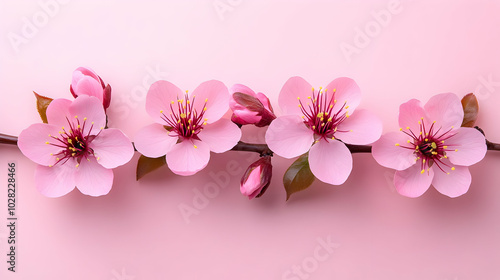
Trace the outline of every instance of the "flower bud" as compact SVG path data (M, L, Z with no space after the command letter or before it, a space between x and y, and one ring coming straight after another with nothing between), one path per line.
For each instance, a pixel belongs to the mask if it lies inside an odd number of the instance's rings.
M271 182L272 175L272 171L271 156L264 156L257 161L253 163L249 166L241 180L240 186L240 190L243 195L248 196L249 199L262 196Z
M245 85L237 84L230 89L231 95L230 102L230 106L233 112L231 120L239 125L253 124L260 128L268 125L276 118L268 98L262 93L256 93Z
M81 95L96 96L102 103L105 110L109 107L111 99L111 89L110 84L106 85L100 77L92 70L88 68L83 67L79 67L73 72L72 81L70 86L70 90L72 94L75 98Z

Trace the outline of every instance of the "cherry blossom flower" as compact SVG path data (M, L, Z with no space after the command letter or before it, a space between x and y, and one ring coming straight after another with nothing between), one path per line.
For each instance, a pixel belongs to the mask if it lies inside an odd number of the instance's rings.
M250 199L261 196L265 192L271 181L272 173L271 156L264 156L249 166L241 180L240 186L240 190L242 194L246 196Z
M18 145L22 153L38 165L35 172L35 184L40 193L49 197L60 197L72 191L76 186L82 193L92 196L99 196L107 194L111 190L113 179L113 168L117 167L126 163L132 158L134 150L130 141L119 129L104 129L106 122L106 118L102 104L96 97L82 95L76 98L73 102L66 99L56 99L51 102L46 111L48 124L34 124L22 131L19 137Z
M81 95L85 95L97 97L103 105L104 109L106 109L109 107L111 100L111 89L110 84L106 85L100 77L92 70L88 68L83 67L79 67L73 72L72 81L70 86L70 90L72 94L75 98Z
M482 160L487 150L485 137L475 128L461 127L464 114L460 100L454 93L445 93L433 96L423 107L419 100L413 99L401 105L399 111L399 121L400 131L385 134L373 145L372 154L376 161L383 166L397 170L394 177L394 183L398 192L404 196L417 197L421 195L432 185L441 193L450 197L457 197L467 192L471 183L471 177L468 167Z
M344 143L353 144L368 144L374 142L380 137L382 130L382 123L375 115L365 110L356 110L361 100L361 92L358 86L352 79L343 77L334 80L324 88L314 89L310 84L300 77L292 77L284 85L279 96L279 104L285 115L279 117L272 122L266 134L266 142L272 151L285 158L292 158L309 152L308 160L310 168L315 177L326 183L337 185L344 183L352 170L352 155Z
M273 110L268 98L262 93L256 93L245 85L237 84L230 88L231 96L229 105L233 113L231 120L240 125L254 124L258 127L263 127L269 125L276 117L274 114Z
M182 92L178 87L167 81L158 81L151 85L146 98L146 110L156 123L145 127L138 131L134 141L136 149L145 156L155 158L166 156L167 165L174 173L185 176L194 174L204 168L209 163L210 152L221 153L229 150L237 144L241 137L241 131L237 125L226 119L220 119L229 110L229 93L227 88L221 81L211 80L201 84L190 94Z

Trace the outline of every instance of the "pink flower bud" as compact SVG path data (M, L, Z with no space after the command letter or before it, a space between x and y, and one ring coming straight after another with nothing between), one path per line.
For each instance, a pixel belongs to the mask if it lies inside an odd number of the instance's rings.
M233 110L232 121L240 125L253 124L260 128L268 125L276 118L268 98L262 93L256 93L245 85L237 84L230 89L231 94L230 107Z
M263 195L269 185L271 181L272 171L271 156L264 156L249 166L241 180L240 189L241 193L251 199L255 197L259 197Z
M75 98L81 95L96 96L102 103L105 110L109 107L111 99L111 89L110 84L106 85L100 77L92 70L88 68L83 67L79 67L73 72L72 81L70 86L70 90L72 94Z

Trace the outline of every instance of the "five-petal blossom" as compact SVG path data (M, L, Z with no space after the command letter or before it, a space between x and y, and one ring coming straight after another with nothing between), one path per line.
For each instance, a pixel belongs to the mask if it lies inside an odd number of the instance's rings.
M211 80L201 84L190 94L186 93L168 81L158 81L151 85L146 98L146 111L154 119L156 123L143 128L137 133L134 143L137 150L147 157L157 158L166 155L166 161L168 166L174 173L185 176L194 174L203 169L209 163L210 152L221 153L229 150L237 144L241 137L241 131L235 123L221 117L229 110L229 93L227 88L221 81Z
M279 104L285 115L277 118L271 124L266 134L266 141L271 150L282 157L291 158L301 155L309 151L309 162L310 168L315 177L326 183L337 185L344 183L352 170L352 155L344 143L361 145L371 143L379 139L382 132L382 123L375 115L365 110L355 110L361 101L361 93L359 87L352 79L343 77L334 80L324 88L314 89L310 84L300 77L292 77L284 85L279 96Z
M460 99L455 94L449 93L434 95L423 107L419 100L413 99L401 105L399 111L399 121L400 131L385 134L373 145L372 154L376 161L383 166L395 169L394 183L398 192L404 196L417 197L421 195L432 185L441 193L450 197L457 197L467 192L471 183L471 177L468 167L480 161L484 157L487 150L485 138L477 129L466 127L460 127L463 120L464 114Z
M82 193L92 196L99 196L107 194L111 190L113 179L113 168L117 167L126 163L132 158L134 150L130 141L119 129L104 129L106 122L106 116L101 102L98 98L83 95L76 98L73 102L66 99L56 99L51 102L46 111L48 124L34 124L21 132L19 136L18 145L22 153L38 165L35 171L35 186L44 195L50 197L60 197L72 191L76 186Z

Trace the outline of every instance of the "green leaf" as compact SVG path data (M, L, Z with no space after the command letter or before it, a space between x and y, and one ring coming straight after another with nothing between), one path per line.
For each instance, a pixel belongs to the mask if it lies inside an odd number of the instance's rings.
M47 108L52 101L54 99L43 96L40 95L35 92L32 93L34 93L37 100L37 109L43 122L48 124L46 112Z
M461 126L464 127L473 127L477 119L479 107L478 102L474 94L473 93L469 93L462 98L461 102L463 107L464 113L464 117L463 122Z
M136 172L136 179L137 181L147 174L157 169L166 164L166 160L165 156L164 156L157 158L150 158L143 155L141 155L138 161Z
M285 173L283 178L283 182L287 195L286 201L288 200L292 194L306 189L314 182L315 178L310 169L308 161L308 153L302 155L289 167Z

